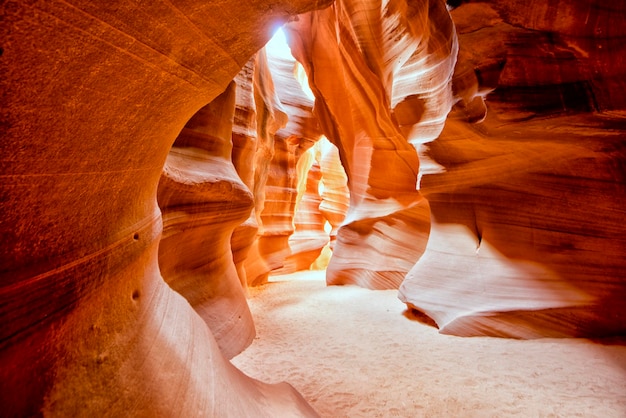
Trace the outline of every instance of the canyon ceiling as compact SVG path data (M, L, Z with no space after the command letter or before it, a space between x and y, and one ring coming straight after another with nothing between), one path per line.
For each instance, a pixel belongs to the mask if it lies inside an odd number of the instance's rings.
M603 337L626 332L626 1L573 0L543 1L342 0L156 1L23 0L2 2L0 80L2 94L0 193L0 402L8 416L50 415L225 416L317 416L304 399L288 384L269 385L249 378L227 361L252 343L255 327L246 300L246 288L267 282L269 274L325 267L328 285L353 284L373 289L398 289L401 301L432 319L441 332L460 336L543 337ZM262 48L281 25L293 56Z

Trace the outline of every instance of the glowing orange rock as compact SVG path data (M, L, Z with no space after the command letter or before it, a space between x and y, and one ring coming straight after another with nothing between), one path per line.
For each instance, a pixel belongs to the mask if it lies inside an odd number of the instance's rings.
M321 143L320 168L322 172L322 179L323 189L321 193L322 201L319 206L320 211L329 223L331 227L330 236L330 249L333 250L339 228L343 223L347 214L350 202L350 193L347 183L348 179L339 157L338 149L324 138Z
M289 138L283 138L276 135L274 142L274 155L272 159L266 183L264 208L261 214L262 226L262 233L258 238L258 245L259 253L267 267L264 277L270 272L282 268L286 259L290 254L288 240L294 230L293 221L296 197L297 173L295 169L299 143L289 141Z
M626 249L624 219L626 203L623 190L626 179L621 168L625 158L621 137L626 126L623 113L587 114L579 111L598 108L623 109L623 101L615 93L624 91L610 74L625 64L622 59L602 54L607 61L601 62L596 46L616 45L620 30L610 24L616 14L624 17L625 7L616 4L614 9L592 7L588 2L524 3L518 1L466 4L453 11L466 64L471 63L481 83L477 90L495 89L489 96L489 113L484 123L474 127L452 117L440 138L422 148L423 154L436 164L422 177L422 191L431 204L432 229L426 251L399 289L402 301L433 318L443 333L465 336L486 335L518 338L588 336L605 336L625 332L626 268L622 255ZM580 112L568 115L556 113L564 110Z
M237 84L235 110L232 136L233 148L231 156L233 164L242 181L250 191L254 190L255 172L255 156L257 145L256 105L254 99L253 85L254 81L254 71L256 59L256 55L248 61L248 62L233 81ZM234 229L231 239L232 254L239 278L244 290L247 288L247 276L245 264L250 248L254 243L256 239L258 228L256 213L253 207L249 217Z
M321 136L312 112L312 100L306 96L294 75L297 64L293 57L277 52L266 47L263 52L267 58L259 68L259 77L256 84L263 96L262 103L268 108L268 117L280 117L280 125L276 124L264 134L258 134L266 137L268 150L265 154L272 159L260 161L258 179L263 185L261 197L261 183L254 186L259 188L257 207L261 214L257 217L260 222L259 236L253 248L253 257L247 262L249 282L254 285L265 282L269 273L283 269L287 260L292 255L288 240L294 231L294 214L297 196L298 172L296 167L300 158ZM266 122L258 126L268 126Z
M315 111L325 134L337 147L347 175L350 192L350 206L343 226L339 229L333 255L327 271L327 283L332 284L354 283L371 288L397 288L423 251L428 230L428 206L416 189L419 165L415 145L435 138L441 129L452 102L450 83L456 52L456 35L444 3L439 1L415 3L389 1L384 4L374 1L337 1L333 7L306 15L287 26L292 51L307 72L311 88L316 97ZM396 116L391 110L399 106Z
M224 354L228 359L239 353L250 344L255 334L252 320L233 260L230 242L233 229L247 218L253 206L252 194L239 178L231 161L232 144L231 140L235 101L235 85L234 81L220 96L193 116L179 135L168 155L157 195L163 218L164 229L159 248L159 266L165 281L175 290L184 296L208 325Z
M299 159L297 167L299 183L298 188L298 197L296 204L294 218L294 232L289 238L290 255L286 258L284 268L274 272L277 274L285 274L297 271L309 269L311 265L320 255L323 249L328 243L330 238L324 227L326 220L318 208L322 200L319 193L319 185L322 175L319 165L315 159L315 152L307 152Z
M617 135L610 130L621 123L609 118L574 116L543 119L507 125L493 115L486 120L486 131L470 129L466 124L451 121L440 138L429 146L429 155L445 168L442 172L424 175L422 191L430 201L432 224L430 238L424 255L407 276L400 289L400 299L434 319L442 333L464 336L485 335L521 338L610 335L624 332L626 285L625 266L621 255L626 248L625 229L622 222L626 200L622 192L624 177L615 169L626 156L619 149ZM577 133L570 126L582 127L584 122L585 129Z
M272 269L271 260L266 259L266 254L272 252L271 248L266 250L261 244L259 239L263 236L265 230L262 217L266 204L267 184L275 151L275 132L287 124L287 116L284 111L275 90L271 72L269 66L265 49L261 49L257 55L255 62L255 67L253 88L255 101L257 120L257 144L254 157L254 180L253 193L255 206L254 211L258 228L256 237L251 246L244 264L248 285L255 285L261 284L267 281L267 276Z
M285 385L269 386L247 378L224 359L208 327L182 296L172 290L161 278L158 266L158 247L162 226L157 200L157 186L170 149L182 127L197 111L221 94L248 59L267 41L270 26L283 22L288 16L325 3L299 1L275 2L270 9L265 2L224 2L220 8L209 2L171 0L165 3L90 2L57 0L44 2L11 2L4 4L1 31L3 54L0 64L0 87L3 92L0 195L2 200L0 238L0 403L7 416L172 416L316 416L295 390Z

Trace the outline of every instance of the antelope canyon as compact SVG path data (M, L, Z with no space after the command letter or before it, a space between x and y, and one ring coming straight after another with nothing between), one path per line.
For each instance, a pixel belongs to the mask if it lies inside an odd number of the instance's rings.
M2 94L0 176L0 416L283 417L482 417L487 416L626 417L626 1L586 0L546 1L445 0L179 0L157 1L13 0L0 4L0 83Z

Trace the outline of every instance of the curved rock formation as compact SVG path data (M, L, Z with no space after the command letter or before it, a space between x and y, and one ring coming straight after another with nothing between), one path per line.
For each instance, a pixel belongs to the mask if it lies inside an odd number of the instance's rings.
M287 124L287 117L276 93L265 50L263 48L256 56L253 89L256 106L257 124L257 145L254 158L254 182L253 193L255 206L254 211L258 228L256 237L251 246L244 264L248 285L255 285L261 284L267 281L267 277L272 268L264 256L264 249L259 247L259 237L265 233L261 215L265 207L267 182L275 152L275 132Z
M274 139L274 156L270 163L270 168L265 186L265 197L264 208L261 214L262 226L262 233L258 238L258 251L268 269L257 276L256 284L266 282L268 274L283 267L285 261L290 254L288 240L294 230L293 221L297 191L297 181L296 162L301 152L298 139L293 137L284 138L276 135Z
M324 137L321 142L320 168L322 172L322 181L323 189L321 193L322 201L319 206L320 211L329 223L331 227L330 236L330 249L334 250L338 229L344 222L350 203L350 195L347 176L340 159L338 149Z
M255 169L254 164L257 144L256 105L254 98L254 76L256 55L247 63L234 80L237 86L236 93L236 98L232 137L233 147L231 158L234 166L242 181L250 191L254 190ZM249 250L256 240L258 229L256 213L253 207L249 217L234 229L231 239L232 256L244 291L247 287L247 276L245 265Z
M404 302L434 319L442 332L462 336L487 335L520 338L586 336L603 336L626 332L626 309L622 301L626 298L626 266L622 255L626 250L624 219L626 206L623 135L626 125L623 114L584 114L571 111L624 108L616 93L624 90L623 81L609 74L625 65L619 54L602 62L597 58L600 47L615 44L621 33L611 25L616 15L626 16L626 8L613 5L605 7L589 2L528 3L495 2L464 4L453 12L460 35L460 42L482 85L477 90L495 89L488 97L490 113L484 123L475 127L452 118L438 140L423 147L423 155L443 168L423 174L421 190L431 204L432 230L426 251L401 286L400 297Z
M157 251L162 225L156 198L157 187L168 152L181 129L196 111L219 95L254 52L267 41L270 26L283 22L289 15L325 5L317 1L275 2L271 8L263 2L223 2L219 8L210 2L180 1L138 3L73 1L7 2L3 4L1 77L0 87L3 91L0 194L2 202L0 229L0 403L8 416L140 415L145 416L266 416L315 415L291 388L263 385L244 376L224 360L208 328L183 297L172 291L160 277Z
M311 99L306 96L295 76L297 62L287 53L265 47L264 51L268 60L263 64L257 85L265 92L264 104L275 113L280 112L282 123L274 126L263 135L268 138L266 155L272 157L261 162L259 179L262 183L254 186L259 188L257 207L261 227L257 241L253 251L254 256L248 263L247 273L250 283L256 285L266 282L270 272L282 270L290 255L289 238L294 232L294 218L297 195L298 173L296 167L301 156L319 139L320 135L316 120L311 111L313 104ZM266 122L258 125L265 126Z
M163 232L159 248L159 265L162 276L172 289L184 296L209 326L225 357L230 358L244 350L251 342L255 334L252 319L233 260L230 241L234 228L247 218L253 206L252 194L240 179L231 161L232 144L231 140L235 103L236 85L233 81L221 95L194 115L180 133L168 155L157 193L157 198L163 217Z
M289 385L266 385L245 376L223 358L240 350L250 338L241 289L228 255L231 245L239 267L264 208L266 187L277 134L286 152L276 157L290 171L310 140L306 133L293 133L281 110L262 58L254 66L254 89L240 95L233 134L235 164L228 162L228 129L214 136L214 126L184 125L225 91L226 113L214 120L233 118L232 80L277 27L295 14L329 6L330 1L233 1L157 0L149 2L65 0L33 1L2 2L0 85L2 91L0 161L0 403L6 416L316 416L314 412ZM427 203L416 190L420 167L422 191L431 203L432 233L425 253L400 288L403 301L433 317L444 333L514 337L604 335L626 332L625 220L625 98L624 3L592 0L466 2L454 11L461 34L461 56L453 79L457 41L447 10L441 0L339 0L331 9L303 15L290 24L291 47L308 73L322 132L338 147L350 190L350 207L339 231L328 283L355 283L374 288L396 287L422 253L430 222ZM489 90L490 115L476 128L454 119L435 143L453 101L453 88L464 120L477 121L484 117L483 95ZM270 270L253 244L239 282L253 282ZM229 240L228 235L251 207L244 183L253 193L256 219ZM233 208L223 225L206 206L214 199L222 209L227 199ZM223 281L197 283L195 267L206 277L223 270ZM197 130L220 139L189 147ZM157 203L159 180L166 228L159 258L163 221ZM202 252L210 238L222 254ZM294 192L275 213L289 213ZM219 329L223 321L239 324L239 308L242 328ZM247 69L236 83L246 85L252 77ZM178 218L193 229L177 231ZM161 278L160 261L171 287ZM582 117L579 111L604 111ZM421 168L414 147L420 148Z
M441 129L452 102L450 83L456 55L456 36L445 4L438 0L413 3L402 1L346 1L337 1L332 8L311 13L287 24L292 52L306 70L312 90L316 97L315 111L325 134L337 147L348 178L350 193L350 206L344 225L339 229L335 250L327 271L327 283L332 284L354 283L375 289L396 288L424 250L428 228L428 212L426 202L416 190L419 162L413 144L434 139Z
M626 46L623 41L626 34L626 29L622 23L626 15L626 4L622 1L607 3L596 0L557 1L549 4L536 0L525 2L517 0L510 2L489 1L490 6L497 11L504 23L524 30L505 35L507 51L505 63L498 81L499 87L495 92L497 100L513 106L518 102L523 102L530 111L541 112L565 109L581 111L593 110L626 109L626 98L623 93L626 89L626 81L623 76L626 70Z
M424 175L421 189L430 202L432 223L429 241L424 255L407 276L400 289L400 299L434 319L442 333L464 336L485 335L521 338L608 335L624 332L626 312L622 302L626 296L626 266L621 255L626 249L625 230L622 220L625 214L624 173L618 168L625 158L621 137L626 121L622 118L576 116L541 119L504 125L495 115L488 118L483 129L472 130L462 123L450 121L440 138L429 146L429 156L446 168L442 173Z
M322 200L319 191L319 185L322 175L316 156L320 155L316 146L307 152L299 159L297 166L298 178L298 195L294 212L294 232L289 238L290 255L285 261L285 267L273 273L278 274L286 274L302 270L307 270L320 255L324 247L329 243L330 237L324 228L326 220L319 209Z
M519 118L537 113L621 109L626 107L623 92L626 86L622 75L626 69L626 62L623 58L625 47L622 41L626 30L614 22L621 21L626 13L626 6L621 2L606 4L595 1L579 0L575 1L561 1L548 4L540 1L524 2L504 2L490 1L464 4L452 12L459 35L461 50L478 77L482 89L494 90L489 97L490 102L510 114L507 118Z

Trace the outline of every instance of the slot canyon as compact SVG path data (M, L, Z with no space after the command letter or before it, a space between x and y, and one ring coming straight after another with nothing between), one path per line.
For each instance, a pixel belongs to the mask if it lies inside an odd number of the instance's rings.
M0 3L0 134L0 415L8 417L488 417L626 417L626 1L574 0L248 0L8 0Z

